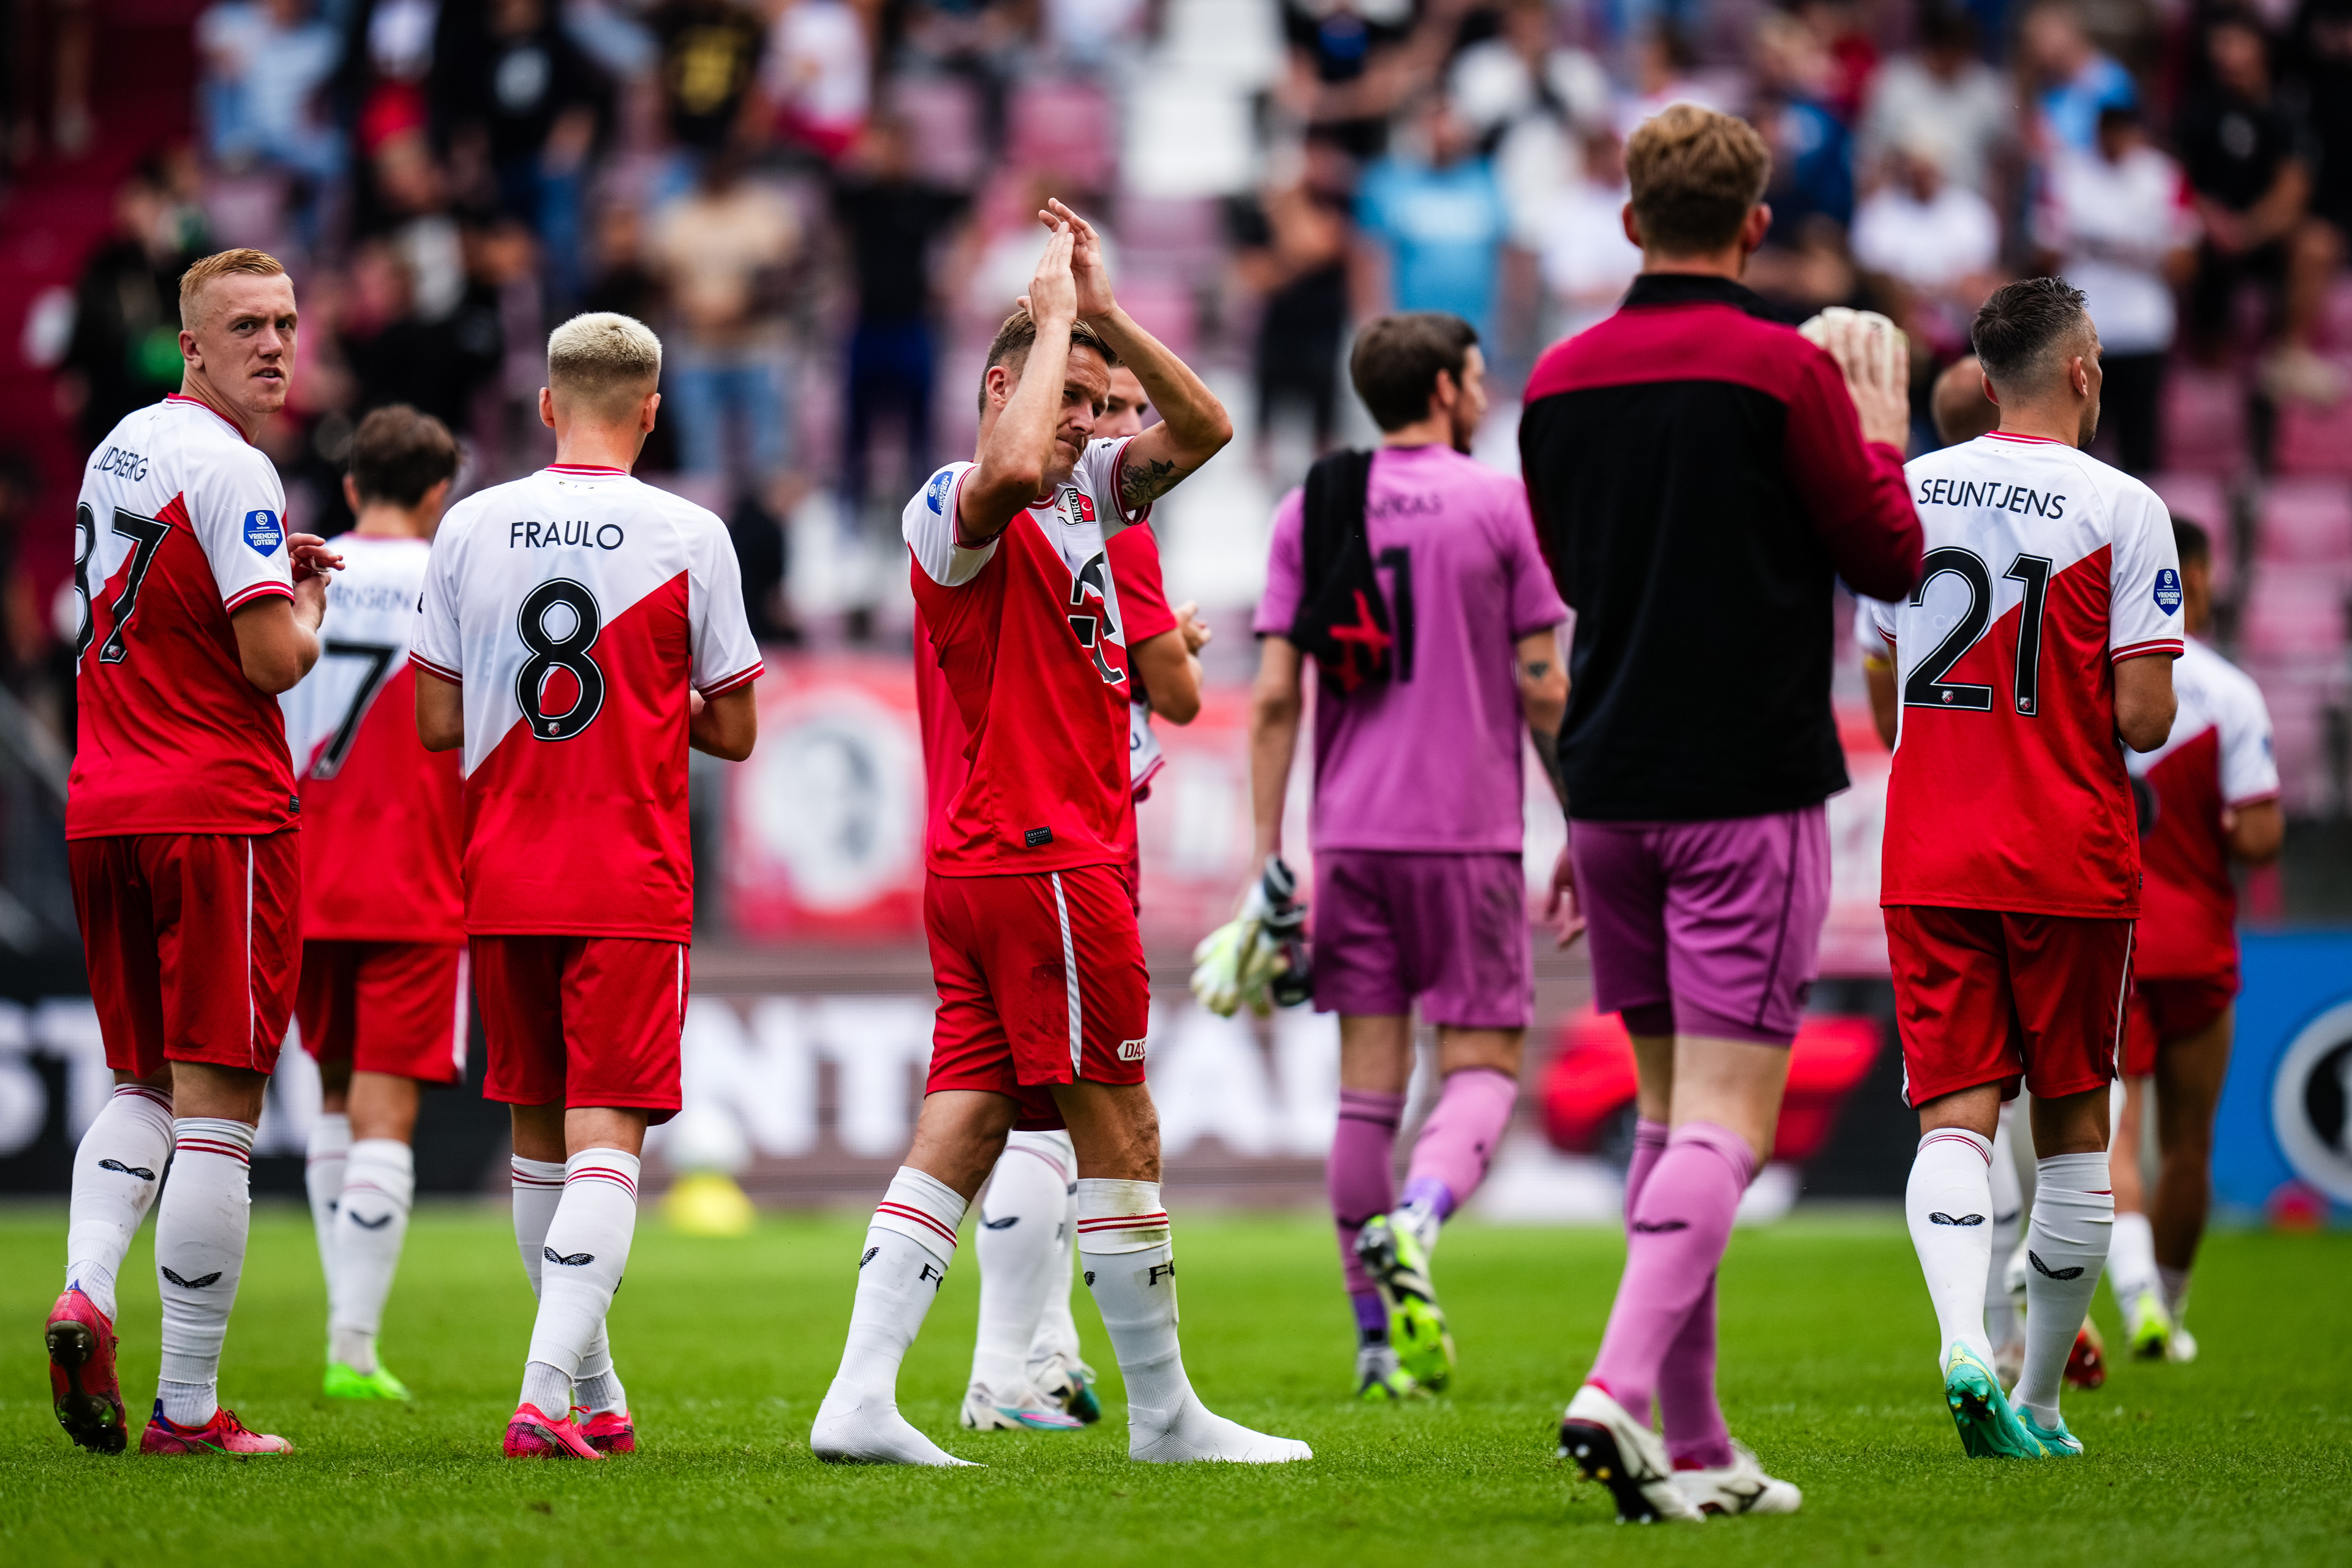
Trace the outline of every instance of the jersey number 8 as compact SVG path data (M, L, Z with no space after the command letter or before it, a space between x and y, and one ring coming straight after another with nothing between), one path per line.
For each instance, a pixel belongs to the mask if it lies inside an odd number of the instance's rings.
M601 631L601 610L592 592L583 584L570 579L554 579L538 585L525 597L518 616L518 633L530 654L517 673L516 699L536 738L548 741L565 741L581 733L601 710L606 680L589 653ZM572 701L551 712L548 702L567 685L577 692ZM565 616L550 616L559 606L570 613ZM568 620L571 624L560 632L554 628ZM559 672L569 677L569 681L557 680Z

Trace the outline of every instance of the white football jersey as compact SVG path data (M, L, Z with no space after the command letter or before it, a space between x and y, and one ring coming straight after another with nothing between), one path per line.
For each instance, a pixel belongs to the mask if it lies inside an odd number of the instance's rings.
M365 537L347 532L329 543L345 563L329 582L325 615L319 633L322 654L310 674L279 699L298 777L333 779L381 693L407 665L431 545L422 538Z
M1905 468L1926 536L1918 584L1907 602L1866 604L1864 627L1895 645L1898 731L1887 810L1881 898L1888 904L1961 907L2094 918L2128 918L2137 912L2140 878L2135 811L2114 720L2113 663L2181 651L2181 591L2168 510L2148 487L2063 443L1997 432L1913 460Z
M82 608L76 641L79 734L66 809L68 837L164 833L267 834L297 821L299 810L278 701L246 680L231 615L269 595L292 596L282 488L274 464L226 417L203 402L176 394L126 416L85 465L76 511L75 587Z
M686 803L688 685L712 698L738 689L761 674L763 659L748 626L737 560L723 522L709 511L613 469L559 465L468 498L451 510L434 542L411 658L422 671L464 687L467 930L470 934L593 934L686 941L690 933L692 882Z

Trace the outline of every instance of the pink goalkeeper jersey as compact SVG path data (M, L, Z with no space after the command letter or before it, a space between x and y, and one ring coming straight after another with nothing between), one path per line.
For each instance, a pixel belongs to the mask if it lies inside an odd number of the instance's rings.
M1393 679L1341 699L1324 687L1316 692L1313 847L1461 853L1521 853L1524 833L1524 731L1513 647L1519 638L1565 623L1568 614L1539 551L1522 482L1443 446L1380 450L1372 462L1367 499L1367 533L1396 638ZM1266 586L1253 624L1257 634L1289 636L1303 593L1303 492L1286 495L1276 514Z
M467 499L450 510L434 542L411 658L417 668L465 689L466 931L470 934L570 934L689 940L693 889L687 806L688 685L713 698L757 679L763 665L745 616L738 563L723 523L710 512L614 469L555 466Z

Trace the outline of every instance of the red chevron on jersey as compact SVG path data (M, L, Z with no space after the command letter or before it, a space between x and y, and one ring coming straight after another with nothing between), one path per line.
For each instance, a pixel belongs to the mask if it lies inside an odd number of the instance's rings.
M458 755L425 752L415 729L415 674L408 657L431 546L425 540L347 534L336 542L346 563L331 583L320 634L323 655L309 675L280 700L297 766L303 772L304 940L445 944L461 942L464 934L459 857L462 812Z
M231 614L268 595L291 595L282 490L274 466L218 413L194 400L176 396L127 415L89 460L77 502L75 586L82 611L77 638L78 741L68 789L67 837L166 834L268 835L296 822L299 805L278 701L246 680Z
M1882 903L2092 918L2129 918L2139 911L2140 868L2135 806L2115 725L2113 663L2127 658L2179 653L2181 595L2168 514L2147 487L2058 442L1994 435L1917 458L1905 469L1927 535L1920 580L1908 602L1864 605L1864 623L1894 645L1899 719L1884 842Z
M763 665L745 618L739 568L724 525L714 514L613 469L552 469L478 493L451 510L435 540L411 659L423 672L462 685L466 728L464 787L466 929L469 935L619 937L683 942L690 938L693 887L686 798L689 689L719 696L756 679Z
M2277 797L2279 786L2266 706L2253 680L2204 644L2191 640L2173 671L2178 712L2165 746L2126 760L2143 792L2141 852L2146 873L2134 973L2144 980L2203 979L2236 972L2236 903L2222 820L2224 811Z

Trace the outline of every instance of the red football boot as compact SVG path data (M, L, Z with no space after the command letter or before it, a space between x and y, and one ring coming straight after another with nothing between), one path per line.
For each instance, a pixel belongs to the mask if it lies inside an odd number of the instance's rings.
M591 1446L607 1456L632 1454L635 1447L633 1420L626 1412L604 1411L594 1414L582 1428L585 1439Z
M2095 1323L2086 1318L2076 1337L2063 1373L2063 1381L2068 1386L2086 1390L2096 1389L2103 1385L2106 1378L2105 1366L2103 1340Z
M503 1452L507 1458L602 1460L605 1456L589 1443L582 1428L568 1417L551 1417L530 1403L520 1404L504 1435Z
M140 1451L142 1455L167 1456L215 1453L237 1456L270 1455L290 1453L293 1446L284 1437L250 1431L227 1407L217 1407L213 1419L202 1426L182 1426L164 1418L160 1399L142 1436Z
M54 1408L58 1423L76 1444L98 1453L121 1453L127 1446L126 1415L121 1394L115 1360L116 1338L110 1321L78 1287L70 1287L57 1300L45 1329Z

